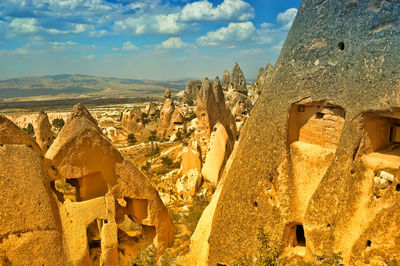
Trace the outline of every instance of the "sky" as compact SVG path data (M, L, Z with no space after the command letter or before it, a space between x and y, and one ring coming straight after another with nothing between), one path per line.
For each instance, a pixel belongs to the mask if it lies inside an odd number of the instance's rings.
M225 68L231 71L234 63L238 62L248 79L254 79L260 67L264 67L268 62L274 64L299 7L301 0L172 0L0 0L0 80L18 77L63 74L77 74L110 77L161 80L172 80L221 76Z

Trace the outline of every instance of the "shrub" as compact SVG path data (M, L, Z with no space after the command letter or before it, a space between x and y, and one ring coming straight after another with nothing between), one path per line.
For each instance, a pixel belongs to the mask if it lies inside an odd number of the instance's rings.
M334 253L334 251L331 255L327 256L317 256L317 262L318 260L321 264L322 265L344 265L343 262L342 254L341 252L337 253Z
M194 112L190 112L187 116L184 117L184 122L189 122L195 118L196 118L196 114Z
M183 139L183 135L181 131L179 131L176 133L176 137L175 142L181 142Z
M148 137L148 140L151 141L158 141L159 139L157 136L153 135L152 135Z
M150 147L151 148L149 148L147 153L145 155L146 157L150 157L152 160L160 153L160 149L157 144L158 143L156 143L152 141L151 140Z
M56 119L53 119L52 124L52 126L59 130L61 130L65 124L64 120L61 118L62 119L58 118L54 118Z
M151 167L151 164L148 160L142 167L141 165L141 170L146 172L147 174L148 172L149 171Z
M134 134L132 133L128 135L127 139L129 144L132 145L136 143L137 141L137 140Z
M33 138L35 134L35 132L32 124L30 122L25 129L24 127L23 129L27 134Z
M163 156L161 159L161 163L164 164L162 165L168 168L172 168L173 164L174 163L172 159L167 156Z
M150 122L151 121L148 116L149 115L143 112L142 113L142 120L143 124L146 124Z
M196 196L193 198L193 202L192 206L189 207L189 210L188 215L183 217L184 221L185 225L186 224L188 229L193 233L194 232L198 222L204 210L209 203L208 199L207 197L203 195L204 196Z
M154 244L153 244L148 247L141 250L138 257L131 259L131 265L136 266L157 266L157 262L156 255L157 250Z
M195 132L195 128L191 128L186 132L185 137L188 138Z
M280 252L280 245L277 241L271 242L270 235L265 232L263 228L260 228L258 233L257 238L260 243L258 250L259 255L254 259L250 256L244 256L236 260L234 264L236 266L271 266L284 265L286 260L279 260Z

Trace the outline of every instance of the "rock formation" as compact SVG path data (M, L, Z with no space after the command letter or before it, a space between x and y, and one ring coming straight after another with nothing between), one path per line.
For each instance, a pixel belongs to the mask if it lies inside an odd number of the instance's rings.
M213 85L206 77L203 82L200 94L196 101L196 108L195 110L197 118L197 131L196 129L197 139L202 151L203 157L206 155L209 144L209 142L214 126L217 122L221 123L226 130L229 138L229 146L232 146L236 138L236 124L233 116L225 104L225 100L222 87L218 77L216 77Z
M90 120L90 114L83 113L79 115L74 113L71 119L64 127L46 155L50 169L50 181L64 179L75 185L77 192L77 200L86 202L104 196L110 191L115 199L123 199L126 203L124 207L117 204L117 214L115 218L117 224L123 214L131 215L136 223L151 226L155 232L156 242L160 252L173 242L173 229L168 217L168 213L157 193L150 183L130 162L125 160L122 156L102 134L99 128ZM72 249L75 255L81 248L74 245ZM88 220L79 223L82 228L88 225ZM107 211L116 207L107 204ZM99 217L95 219L109 220L109 218Z
M229 143L229 137L223 125L218 122L214 127L214 129L211 135L209 146L206 157L205 162L201 172L204 177L210 182L217 183L218 181L224 165L230 154L232 149L232 144Z
M201 154L201 150L196 141L193 141L189 146L184 148L182 152L182 159L180 171L183 175L187 173L188 171L192 169L196 169L200 171L202 167Z
M130 110L123 112L121 122L123 127L126 128L129 132L138 133L142 132L144 128L144 125L142 116L142 112L140 108L141 107L135 107Z
M191 169L185 174L177 180L176 185L177 192L182 198L186 200L190 199L195 196L201 184L202 180L202 176L199 170L195 168L194 168L192 169Z
M230 75L228 70L226 70L223 72L222 81L222 87L224 91L227 91L229 87L230 83Z
M11 144L21 145L25 145L29 147L39 153L43 153L38 145L30 136L11 121L4 116L0 114L0 145Z
M270 77L273 70L273 66L269 63L268 62L265 68L260 68L256 79L255 88L255 92L259 95L261 94L261 90L264 85L264 84L269 77Z
M53 265L90 265L94 264L109 265L127 264L123 260L125 255L136 256L137 250L132 252L133 245L142 239L147 244L154 242L157 248L157 258L174 240L174 230L168 216L168 212L155 189L144 175L134 167L131 162L126 160L101 132L96 121L83 105L77 105L56 139L44 156L38 145L23 131L4 116L0 116L0 177L0 186L2 190L0 220L0 263L8 265L30 265L34 257L34 264ZM138 238L129 238L123 230L126 219L144 230L135 235ZM131 251L118 252L127 246L131 246Z
M42 111L40 111L38 116L37 119L35 132L36 138L36 140L40 148L42 149L43 153L46 153L53 141L53 138L52 127L46 113Z
M202 84L203 83L199 80L190 80L186 85L186 90L185 88L186 93L186 97L185 100L183 100L184 103L193 104L196 100L196 98L200 95L200 91Z
M168 129L165 136L166 138L170 138L170 137L178 132L184 133L185 131L184 116L180 109L181 108L175 108L174 112L172 115Z
M0 265L32 265L32 261L38 265L66 265L67 261L63 246L60 219L55 199L52 194L49 184L49 180L43 166L43 157L40 150L33 149L31 144L6 141L2 138L4 132L1 128L0 159L0 188L2 192L0 196ZM25 132L13 125L8 131L15 137L24 136ZM0 128L5 125L2 121ZM10 126L10 121L6 123Z
M144 113L150 118L154 118L156 117L157 109L157 104L152 102L149 102L146 107L145 106Z
M164 137L170 125L171 119L175 109L175 105L173 100L171 99L171 95L168 89L166 89L165 94L164 93L165 100L160 113L160 118L158 122L157 134L160 138Z
M328 256L341 252L345 265L382 265L400 256L400 246L397 241L400 236L400 211L397 203L400 199L400 155L398 151L398 125L400 121L400 98L396 96L400 93L400 1L354 1L303 1L273 71L272 79L266 83L240 138L236 155L212 209L204 213L192 238L191 253L198 255L197 260L209 265L229 265L243 255L256 255L260 243L257 239L257 233L261 227L273 238L282 243L282 255L310 261L317 256Z
M249 115L251 110L253 106L249 98L245 95L236 91L230 91L226 92L226 105L228 109L231 113L231 115L236 123L236 126L238 130L239 131L241 127Z
M230 82L229 89L232 90L242 93L246 95L247 93L246 81L243 73L238 64L239 63L235 63L230 76Z

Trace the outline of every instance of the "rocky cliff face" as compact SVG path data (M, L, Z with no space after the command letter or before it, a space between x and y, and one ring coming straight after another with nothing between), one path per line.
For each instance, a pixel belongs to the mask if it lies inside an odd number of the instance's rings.
M230 75L228 70L226 70L223 72L222 81L222 87L224 91L228 90L230 82Z
M238 64L239 63L235 63L230 76L230 82L229 89L245 94L247 94L246 80L245 79L243 72Z
M235 157L213 208L212 219L200 219L209 224L206 228L201 223L197 226L211 236L202 242L195 238L199 251L192 245L191 253L199 255L197 262L211 265L232 263L236 258L246 254L255 256L258 247L257 232L262 227L273 238L282 242L281 251L290 258L297 256L305 260L313 260L317 256L327 256L341 252L345 263L351 265L385 263L400 255L400 246L397 242L400 235L400 211L397 203L400 199L400 154L398 150L397 126L400 122L400 100L398 96L400 88L400 2L373 0L345 1L305 1L302 4L268 83L264 87L241 136Z

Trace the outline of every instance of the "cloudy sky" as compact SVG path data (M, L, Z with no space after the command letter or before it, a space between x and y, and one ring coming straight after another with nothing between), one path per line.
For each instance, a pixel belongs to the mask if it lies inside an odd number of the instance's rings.
M301 0L134 0L0 0L0 79L28 76L63 74L81 74L101 76L131 78L143 78L157 80L174 80L184 78L202 78L206 76L213 78L217 75L221 75L225 68L231 70L234 62L238 62L248 78L255 78L259 68L268 62L275 63L281 47L299 7Z

